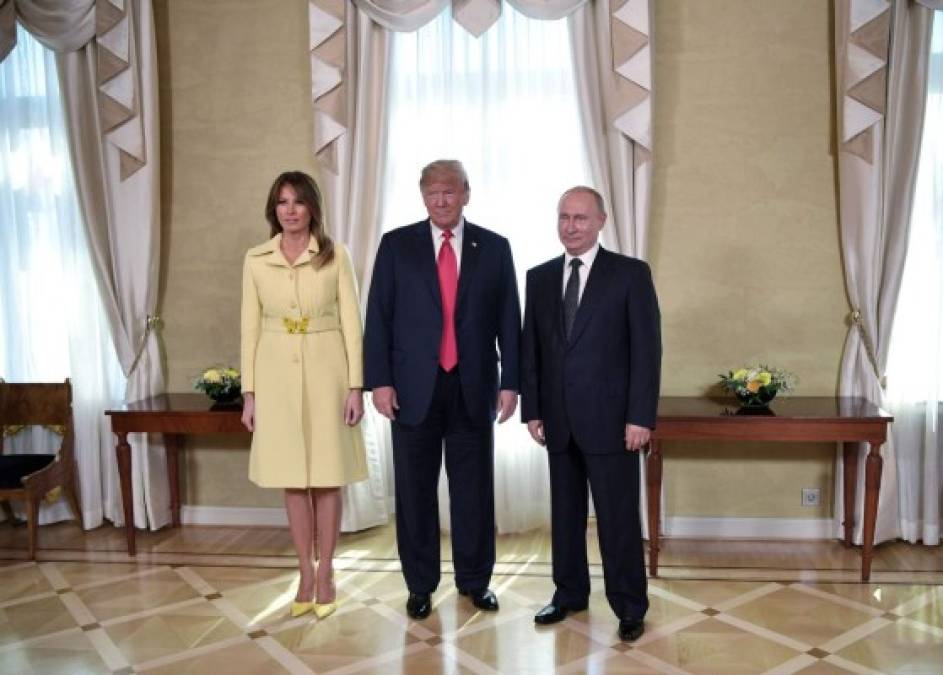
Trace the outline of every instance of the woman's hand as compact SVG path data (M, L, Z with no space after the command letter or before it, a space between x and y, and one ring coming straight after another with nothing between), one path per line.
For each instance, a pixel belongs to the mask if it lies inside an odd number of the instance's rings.
M364 412L362 389L351 389L348 394L345 404L344 411L344 415L345 423L349 426L354 426L362 419Z
M242 422L249 432L254 432L254 419L255 413L254 396L254 392L243 392L243 409L241 419Z

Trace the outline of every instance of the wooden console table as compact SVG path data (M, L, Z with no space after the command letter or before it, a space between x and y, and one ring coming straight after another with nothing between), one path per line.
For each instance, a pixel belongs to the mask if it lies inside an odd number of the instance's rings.
M857 468L858 464L857 442L867 442L870 447L866 462L866 470L861 581L869 581L880 483L883 461L879 450L886 439L888 425L894 419L874 404L862 398L804 397L785 397L776 399L765 414L748 414L733 401L690 397L662 397L659 402L657 425L646 460L646 478L649 534L650 574L657 577L660 528L660 506L662 479L663 440L731 440L837 442L843 443L844 542L847 547L852 545Z
M151 432L164 434L171 501L172 525L179 528L180 522L179 469L178 456L182 443L182 437L187 434L234 433L248 433L241 421L241 407L216 407L205 395L194 393L171 393L157 396L126 404L120 408L104 412L111 418L112 431L117 437L116 453L120 478L128 553L132 556L136 555L135 534L133 517L132 468L131 448L127 441L127 434L133 432Z

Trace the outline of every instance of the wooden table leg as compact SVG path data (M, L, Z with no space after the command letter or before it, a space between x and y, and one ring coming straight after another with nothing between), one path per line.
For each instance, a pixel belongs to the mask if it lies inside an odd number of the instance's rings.
M662 481L662 458L660 446L660 441L652 440L650 444L650 449L646 459L646 482L649 536L649 572L651 577L657 577L658 571L658 561L660 530L660 497Z
M132 465L131 448L127 440L127 432L115 432L119 442L116 447L116 455L119 472L128 552L128 556L136 556L135 536L133 514Z
M180 526L180 503L179 480L179 465L178 461L180 448L183 440L179 434L175 434L165 433L164 435L171 506L172 526L176 528Z
M843 489L844 517L843 521L844 529L844 544L847 548L853 545L853 535L855 519L855 513L858 458L858 442L846 442L842 443L843 461Z
M883 464L883 459L880 453L881 443L871 442L866 462L864 518L863 536L862 567L861 579L863 583L869 581L870 577L871 562L881 479Z

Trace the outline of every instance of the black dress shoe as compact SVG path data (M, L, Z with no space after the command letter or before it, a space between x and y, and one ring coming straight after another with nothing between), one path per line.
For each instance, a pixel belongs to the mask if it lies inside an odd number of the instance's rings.
M535 623L539 625L550 625L562 621L571 612L582 611L586 609L586 605L579 607L568 607L561 605L551 603L539 610L534 618Z
M432 607L431 604L431 596L428 594L410 593L406 605L407 614L412 618L418 620L425 619L430 615Z
M621 619L619 625L618 633L621 640L627 642L633 642L639 639L644 632L644 624L642 619Z
M496 596L491 590L487 588L483 590L475 591L458 590L460 595L469 597L476 608L485 611L497 611L499 607L498 601Z

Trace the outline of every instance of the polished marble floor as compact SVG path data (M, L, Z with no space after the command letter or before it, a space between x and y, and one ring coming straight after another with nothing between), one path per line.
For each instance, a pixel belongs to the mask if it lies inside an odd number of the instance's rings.
M135 673L237 675L255 673L758 673L943 673L943 550L898 544L877 547L872 584L858 584L858 553L833 542L789 542L665 540L660 578L650 580L651 607L644 637L631 645L621 643L604 595L594 532L588 536L594 590L589 608L552 627L537 628L531 618L552 594L547 531L499 537L497 571L492 584L502 608L497 614L482 613L456 594L452 581L447 538L443 543L443 578L429 619L415 623L404 614L406 594L398 569L391 526L343 537L336 565L340 602L338 613L322 621L309 616L291 620L286 613L297 582L288 535L282 528L189 527L139 535L139 559L132 561L124 553L121 532L107 527L83 535L72 525L43 527L39 562L24 561L25 530L0 523L0 673Z

